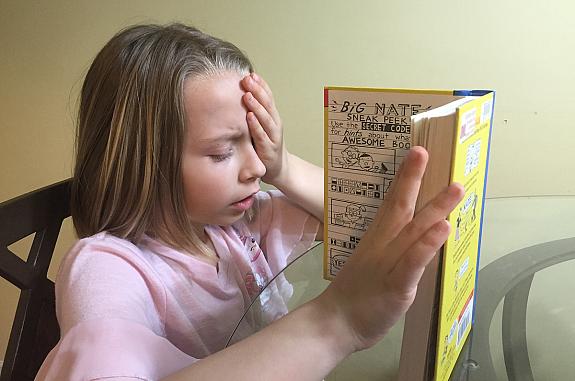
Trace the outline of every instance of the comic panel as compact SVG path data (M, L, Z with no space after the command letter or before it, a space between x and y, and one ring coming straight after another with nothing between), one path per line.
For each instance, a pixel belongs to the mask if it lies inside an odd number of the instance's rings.
M384 195L388 190L391 185L392 180L388 178L378 179L375 181L366 181L366 179L362 179L358 180L345 177L332 175L333 176L328 176L329 191L334 196L338 194L345 195L351 195L366 198L370 200L384 200Z
M395 175L398 168L398 164L395 150L387 149L379 149L370 147L337 143L330 142L330 163L332 168L341 170L345 172L356 173L360 173L365 175L376 174L382 174Z

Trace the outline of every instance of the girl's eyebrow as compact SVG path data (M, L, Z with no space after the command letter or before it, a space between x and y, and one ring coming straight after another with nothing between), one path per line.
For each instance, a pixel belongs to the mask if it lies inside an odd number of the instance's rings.
M231 131L220 135L215 137L203 139L199 139L200 142L204 144L212 144L237 140L241 138L243 134L243 132L239 130L234 130L236 131Z

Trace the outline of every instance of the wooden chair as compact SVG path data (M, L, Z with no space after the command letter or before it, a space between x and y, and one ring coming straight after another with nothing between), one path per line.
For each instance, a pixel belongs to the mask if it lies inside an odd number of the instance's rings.
M0 275L21 290L1 373L0 381L32 381L49 351L56 345L60 334L55 311L54 283L46 277L63 220L70 215L70 180L66 180L4 202L0 204ZM8 246L32 234L35 234L27 260L23 260L9 250Z

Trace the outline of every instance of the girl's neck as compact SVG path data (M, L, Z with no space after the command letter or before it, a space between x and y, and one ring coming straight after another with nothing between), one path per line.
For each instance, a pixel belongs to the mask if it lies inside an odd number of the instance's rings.
M217 252L213 243L209 236L205 230L206 226L204 226L197 229L198 235L201 240L205 245L209 252L209 257L205 258L207 259L211 262L214 262L214 264L217 264L218 258Z
M188 249L171 244L163 239L162 239L161 235L155 234L152 232L146 232L147 236L157 241L163 245L170 247L180 252L197 258L210 264L217 265L219 257L213 243L205 229L207 225L193 225L193 229L197 238L201 241L201 245L196 244L196 249Z

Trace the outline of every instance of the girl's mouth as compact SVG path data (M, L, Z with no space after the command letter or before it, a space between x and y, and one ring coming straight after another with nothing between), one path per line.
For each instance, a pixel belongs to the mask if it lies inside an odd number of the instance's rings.
M251 195L239 201L232 204L232 208L233 207L239 210L244 211L248 209L253 205L254 199L254 195Z

